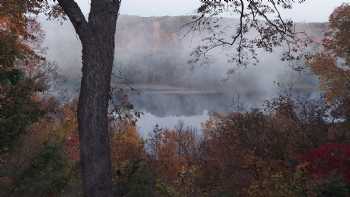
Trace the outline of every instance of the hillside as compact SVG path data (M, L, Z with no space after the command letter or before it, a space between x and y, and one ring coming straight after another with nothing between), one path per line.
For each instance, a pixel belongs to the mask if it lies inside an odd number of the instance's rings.
M207 36L207 32L189 32L189 26L183 26L194 19L190 16L166 17L143 17L122 15L118 22L116 47L115 74L118 83L147 84L157 85L158 84L176 86L187 88L204 89L213 91L230 89L239 92L247 93L264 91L270 94L274 82L280 78L290 78L295 82L296 77L302 81L297 83L315 83L307 73L307 76L293 73L288 65L280 60L281 49L276 49L272 54L260 53L260 62L255 66L248 66L246 69L238 68L234 75L227 76L227 71L231 68L237 68L237 66L228 62L228 58L224 55L220 55L220 50L214 51L209 63L203 66L188 64L191 59L191 52L201 43L201 39ZM74 35L72 27L67 21L62 24L43 22L43 26L46 31L46 37L43 45L48 48L47 55L48 59L55 62L60 69L60 72L65 76L67 81L74 81L75 85L80 78L81 61L80 61L81 47L77 35ZM326 24L318 23L305 23L296 25L297 30L304 31L314 40L318 41L322 39L322 35L326 28ZM226 18L221 22L228 26L236 23L235 19ZM262 71L267 71L261 76ZM229 80L225 80L228 76Z

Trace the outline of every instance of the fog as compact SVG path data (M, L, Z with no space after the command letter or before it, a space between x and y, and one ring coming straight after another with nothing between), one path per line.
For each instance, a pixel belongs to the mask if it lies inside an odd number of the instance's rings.
M311 97L317 88L317 79L308 72L296 72L286 62L282 62L280 58L282 52L281 48L274 50L272 54L259 51L259 63L255 65L239 66L227 61L228 57L219 49L211 52L207 63L203 65L189 63L193 50L201 44L201 39L209 34L205 32L189 32L189 27L183 25L194 19L189 16L167 17L142 17L122 15L119 19L117 26L116 56L115 60L113 85L126 88L132 87L138 90L129 92L131 101L138 110L149 113L147 117L200 116L208 112L219 112L236 110L234 103L241 102L247 109L261 106L264 101L277 95L281 90L291 87L297 92ZM66 89L74 95L78 91L81 72L81 47L79 39L70 23L64 20L63 24L42 20L42 26L46 33L44 45L47 49L46 54L48 60L57 64L59 73L64 79L61 86ZM322 24L305 24L299 24L300 29L304 30L314 38L320 40L326 25ZM284 84L275 85L283 78ZM230 69L234 69L235 73L227 74Z

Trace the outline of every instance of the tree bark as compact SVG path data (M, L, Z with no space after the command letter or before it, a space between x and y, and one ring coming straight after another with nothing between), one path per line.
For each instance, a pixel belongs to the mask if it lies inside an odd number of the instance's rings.
M112 197L112 179L111 162L110 147L108 127L108 108L110 93L110 86L113 63L114 59L115 39L116 24L120 6L120 0L92 0L88 23L85 19L78 5L72 0L57 0L71 21L82 43L82 62L83 66L82 71L82 78L79 98L78 113L79 136L80 142L80 152L81 172L84 194L87 197Z

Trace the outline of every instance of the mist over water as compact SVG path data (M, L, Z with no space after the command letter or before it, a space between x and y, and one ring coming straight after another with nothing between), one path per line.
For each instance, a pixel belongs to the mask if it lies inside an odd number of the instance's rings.
M294 93L303 95L307 98L313 96L318 86L317 79L309 72L295 72L287 63L280 60L282 49L275 49L272 54L259 51L258 57L260 61L257 65L249 65L245 67L238 66L227 61L227 57L222 48L211 52L208 63L204 65L193 65L188 63L191 58L191 52L201 44L201 39L206 36L207 32L192 32L188 34L188 30L182 26L193 19L189 16L169 17L152 17L120 16L117 27L116 54L112 87L118 88L133 87L138 91L127 91L131 102L137 110L145 113L138 122L141 134L145 134L153 129L156 124L162 127L173 127L181 121L187 126L192 126L196 128L200 128L201 123L208 119L210 112L228 112L237 111L237 102L246 110L261 107L265 100L272 98L278 95L282 89L291 89ZM73 27L67 21L62 24L42 21L42 25L46 32L44 45L47 49L46 56L48 60L56 63L59 69L59 73L62 78L60 84L61 88L66 90L65 94L77 95L81 73L81 46L78 36L74 34ZM300 28L307 32L316 39L320 39L325 28L325 24L299 24ZM234 69L235 73L228 75L227 73L230 69ZM285 81L284 84L275 85L280 81Z

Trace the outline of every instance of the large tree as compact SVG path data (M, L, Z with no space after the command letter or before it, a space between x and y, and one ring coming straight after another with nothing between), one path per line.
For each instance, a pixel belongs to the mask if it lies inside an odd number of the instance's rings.
M83 74L81 84L78 109L78 117L82 179L85 196L90 197L112 197L112 183L110 147L108 128L108 117L107 117L110 94L110 85L114 56L116 24L119 13L121 0L91 0L91 8L87 21L75 0L58 0L59 4L72 23L79 37L82 44L82 70Z

